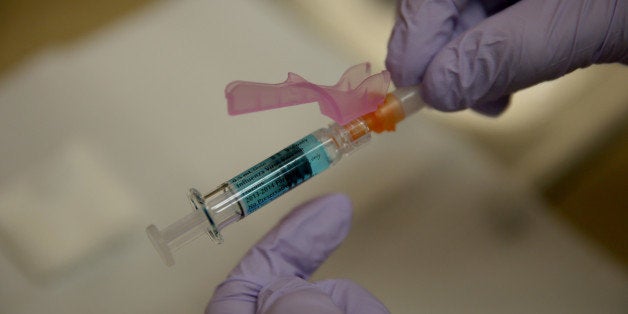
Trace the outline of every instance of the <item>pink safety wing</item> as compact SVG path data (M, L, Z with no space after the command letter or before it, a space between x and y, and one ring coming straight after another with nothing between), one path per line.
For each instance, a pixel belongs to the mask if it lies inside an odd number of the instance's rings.
M377 107L385 98L390 82L390 75L386 70L374 75L370 75L370 63L363 63L354 66L345 71L337 83L331 86L316 85L293 73L288 73L288 77L285 82L277 84L270 84L240 81L235 81L228 84L225 90L229 114L235 115L307 103L318 102L321 112L340 124L344 124L367 113L375 111Z

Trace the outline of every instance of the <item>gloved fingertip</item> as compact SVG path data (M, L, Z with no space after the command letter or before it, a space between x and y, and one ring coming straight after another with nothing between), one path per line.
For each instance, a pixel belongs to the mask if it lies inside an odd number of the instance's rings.
M459 91L455 88L450 88L451 84L455 84L455 78L451 78L447 74L441 73L434 73L438 70L434 70L431 72L427 72L420 86L421 96L422 98L430 107L443 112L454 112L468 108L460 103Z
M434 58L427 68L421 83L421 96L431 107L440 111L450 112L462 110L467 108L462 102L460 83L460 73L458 55L455 47L448 45L441 50Z
M263 240L258 243L257 248L274 254L278 254L287 262L297 269L296 275L306 278L311 275L333 251L337 248L347 235L350 229L352 214L352 203L346 195L340 194L328 194L314 199L297 207L270 232Z
M280 224L283 224L283 220L291 220L295 219L300 220L307 219L311 219L315 216L320 217L319 215L323 214L328 218L332 218L337 221L342 222L343 226L346 223L350 223L352 215L352 203L349 197L340 193L335 193L333 194L329 194L315 198L297 207L285 218L284 218Z
M392 81L396 87L402 87L418 85L420 81L420 77L421 73L417 70L413 71L411 66L406 66L394 59L395 57L393 50L389 48L389 52L386 59L385 64L386 68L389 72L391 76Z
M507 108L510 102L510 95L504 95L496 100L478 103L472 106L471 105L471 109L477 112L486 116L492 117L496 117L502 114Z
M446 43L450 41L460 15L460 10L453 1L435 1L431 0L425 1L403 0L398 2L397 17L387 46L386 67L391 74L391 79L397 87L413 86L419 84L431 59Z
M332 237L336 240L327 243L329 247L335 248L345 238L349 231L353 212L351 199L343 194L338 193L334 194L330 194L315 198L297 207L290 213L279 223L277 228L278 232L289 233L295 232L294 237L305 236L306 232L311 235L320 234L324 234Z
M231 273L229 278L252 282L264 287L272 278L284 276L294 276L306 279L314 272L341 243L349 232L352 215L352 207L351 202L347 196L340 194L332 194L317 198L299 206L290 213L260 240L245 256Z

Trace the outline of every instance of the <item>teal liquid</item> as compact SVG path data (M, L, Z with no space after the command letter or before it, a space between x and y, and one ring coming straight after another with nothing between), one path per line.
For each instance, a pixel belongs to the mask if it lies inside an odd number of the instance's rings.
M300 184L330 167L331 162L323 145L315 136L310 134L240 174L228 181L231 187L240 197L240 204L245 215L250 214Z

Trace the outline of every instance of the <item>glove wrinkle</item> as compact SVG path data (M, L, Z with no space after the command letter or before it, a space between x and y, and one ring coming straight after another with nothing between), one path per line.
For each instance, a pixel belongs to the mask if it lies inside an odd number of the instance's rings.
M272 282L259 293L256 313L264 314L285 313L344 313L331 301L330 297L313 284L299 278L291 277L279 277Z
M214 299L220 300L233 299L241 301L255 301L257 296L259 292L263 286L245 279L235 277L231 277L226 280L217 287Z
M333 302L346 313L373 314L388 314L390 313L386 307L369 292L366 289L352 281L347 279L331 279L317 282L314 284L328 295L330 295Z
M217 287L212 298L208 304L205 313L210 314L245 313L253 313L255 309L257 300L257 296L262 287L255 283L244 279L232 277L226 280Z
M609 5L610 17L609 22L605 33L606 35L599 50L596 53L593 58L593 63L605 63L620 62L628 65L628 1L624 0L615 0Z

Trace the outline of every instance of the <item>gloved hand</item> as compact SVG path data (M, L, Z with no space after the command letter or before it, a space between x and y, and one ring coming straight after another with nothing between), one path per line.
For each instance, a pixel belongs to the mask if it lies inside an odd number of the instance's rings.
M482 0L401 0L398 9L398 17L390 38L386 63L395 84L399 87L422 84L422 95L425 101L436 109L444 111L454 111L470 108L488 115L497 115L505 109L511 93L534 84L559 77L572 71L595 63L628 62L628 0Z
M349 231L352 212L351 204L348 198L342 195L329 195L311 201L296 208L248 252L223 283L218 286L205 312L214 314L229 313L247 314L258 313L297 313L301 314L316 313L389 313L384 305L363 288L348 280L326 280L314 283L307 282L308 277L317 269L345 238Z

